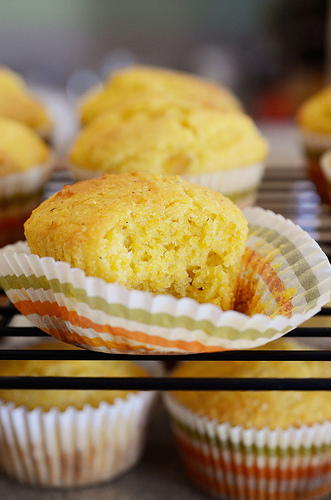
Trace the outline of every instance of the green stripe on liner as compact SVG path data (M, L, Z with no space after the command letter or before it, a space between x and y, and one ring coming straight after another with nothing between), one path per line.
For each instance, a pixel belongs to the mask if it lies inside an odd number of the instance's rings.
M74 288L72 284L62 283L56 279L48 280L44 276L38 277L32 275L27 277L23 275L19 276L7 275L0 278L0 284L4 290L15 289L38 289L51 290L55 293L63 293L66 297L75 299L88 305L93 309L102 311L113 316L155 326L170 328L184 328L190 331L201 330L212 337L233 340L238 340L238 332L241 338L252 340L258 339L262 337L270 338L279 333L285 333L292 327L288 325L281 331L270 328L261 332L255 329L248 329L239 332L237 329L227 326L217 327L209 320L195 320L188 316L182 316L176 317L170 314L164 313L151 313L143 309L129 308L121 304L110 304L101 297L89 297L84 289L78 288Z
M331 450L331 444L312 445L308 448L303 446L296 448L290 446L285 449L279 446L272 448L267 446L259 447L254 444L250 445L246 445L242 442L236 443L230 440L220 440L217 435L213 437L206 434L202 434L180 421L171 414L171 417L178 428L191 439L196 440L201 443L216 446L223 451L231 450L233 452L240 452L246 454L252 454L258 456L265 456L272 457L276 456L279 458L303 456L312 456L317 454L326 453Z
M249 235L254 235L255 237L259 237L271 244L274 248L278 249L284 258L288 263L292 269L301 285L306 292L304 295L309 306L308 310L315 306L319 295L317 278L311 270L310 266L303 255L291 241L276 231L264 227L251 225L249 231Z

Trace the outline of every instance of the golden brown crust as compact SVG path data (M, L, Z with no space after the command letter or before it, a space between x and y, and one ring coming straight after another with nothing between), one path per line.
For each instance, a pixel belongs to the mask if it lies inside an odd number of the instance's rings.
M45 136L50 133L51 123L48 114L43 105L30 93L21 77L12 71L5 67L0 67L0 116L16 120L35 130L40 135Z
M23 360L18 363L14 361L1 361L0 366L0 376L41 376L96 377L141 377L148 376L147 372L140 366L130 361L70 361L58 360L45 362L36 360ZM18 406L24 406L31 410L38 407L48 410L55 407L63 411L70 406L81 409L88 404L97 408L102 401L112 404L117 398L125 399L132 391L116 390L112 391L60 390L0 390L0 399L7 402L11 402ZM62 350L75 349L72 345L65 344L60 342L54 341L30 347L34 349L58 349Z
M155 101L151 98L143 109L131 111L117 109L101 116L80 132L73 145L70 154L70 162L75 166L94 171L121 173L135 171L163 174L193 174L225 170L252 165L264 161L267 153L267 145L250 118L242 113L221 113L216 110L208 110L195 105L184 105L178 102L168 103L165 99Z
M308 100L303 103L299 109L297 120L300 127L304 130L320 134L331 135L331 86L328 86L312 96Z
M50 156L49 149L46 145L34 132L24 125L16 121L6 118L0 118L0 177L9 174L23 172L42 164L46 163Z
M109 282L116 282L128 288L146 290L155 293L169 293L177 297L189 296L201 302L212 302L228 310L233 305L236 282L247 237L247 221L239 209L227 198L206 188L190 184L177 176L166 177L131 173L133 174L110 175L66 187L37 208L25 225L25 234L32 252L40 256L50 256L57 260L69 262L72 266L81 268L89 275L102 278Z
M197 392L173 392L174 397L183 405L199 415L206 416L221 423L226 422L234 426L238 425L247 428L287 428L291 426L313 425L331 419L331 399L328 393L313 391L291 391L231 392L227 391ZM183 363L173 372L173 376L184 377L266 377L293 378L331 377L331 363L320 362L262 361L222 361L220 362L195 362ZM290 350L304 348L294 341L280 340L259 348L262 349L281 349Z
M103 87L90 90L83 100L80 108L82 123L87 124L101 114L124 102L124 106L134 107L141 101L148 102L148 98L155 100L165 98L169 101L173 100L200 105L204 107L226 111L241 111L241 106L237 98L227 89L217 84L190 74L161 68L144 66L132 66L115 72Z

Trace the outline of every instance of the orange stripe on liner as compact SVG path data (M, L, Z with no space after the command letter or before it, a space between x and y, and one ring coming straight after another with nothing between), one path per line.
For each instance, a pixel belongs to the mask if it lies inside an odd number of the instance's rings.
M245 266L249 265L249 267L257 270L259 275L260 275L270 291L279 307L278 313L290 317L293 308L291 300L286 297L287 290L283 283L270 263L257 252L247 247L244 257Z
M206 466L223 471L235 474L241 474L248 477L253 477L261 479L275 480L279 479L288 480L308 478L315 478L330 472L331 470L331 464L327 460L314 466L315 465L305 465L287 469L276 467L272 468L264 467L257 467L256 465L248 466L244 463L236 463L223 460L221 457L217 458L202 451L193 446L191 442L176 433L176 438L180 447L185 455L195 462L199 463L203 466Z
M16 308L25 315L36 314L43 316L47 315L56 317L69 322L73 325L85 328L91 328L100 333L106 333L115 336L120 336L129 339L157 346L175 348L181 349L192 353L205 352L215 352L226 350L216 346L206 346L200 342L177 340L171 340L165 339L156 335L149 335L139 331L131 331L118 327L113 327L109 325L102 325L95 323L89 319L79 315L74 311L70 311L65 307L49 301L44 302L36 301L34 302L26 300L27 301L19 301L15 303ZM91 343L91 339L87 337L82 337L86 339L86 344Z

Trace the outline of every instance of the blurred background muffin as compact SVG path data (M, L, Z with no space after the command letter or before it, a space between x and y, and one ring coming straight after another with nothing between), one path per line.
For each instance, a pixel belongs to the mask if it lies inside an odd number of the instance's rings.
M196 485L214 496L234 500L248 500L252 498L268 499L281 498L285 490L291 499L320 499L331 491L330 455L331 447L331 400L328 393L313 391L206 391L179 391L166 396L166 403L172 419L173 428L188 474ZM208 361L192 361L180 364L173 372L174 377L234 377L307 378L331 376L331 362L253 361ZM261 348L290 350L303 348L299 343L281 339Z
M25 483L36 485L65 487L70 486L79 486L112 479L125 472L135 464L141 456L149 413L154 394L152 392L74 390L18 390L0 390L0 466L3 472L10 477ZM19 362L13 361L3 361L0 365L0 376L129 377L146 377L150 374L142 367L130 361L72 361L58 360L45 362L28 360ZM32 349L57 349L66 350L75 348L59 342L53 341L41 345L33 346Z
M51 138L51 120L45 107L29 90L25 84L24 80L16 73L4 66L0 66L0 117L10 118L20 122L30 128L41 137L49 141Z
M23 223L30 215L32 210L37 206L41 199L44 185L49 176L51 168L51 154L48 147L36 133L23 124L8 118L0 118L0 246L16 241L23 238Z
M262 177L267 153L267 144L249 117L238 110L227 111L175 98L169 99L167 93L140 100L139 91L136 96L131 88L128 100L114 102L112 110L99 116L83 129L76 139L69 154L70 167L77 179L93 177L105 172L118 173L134 171L168 175L179 174L192 182L207 186L224 194L241 206L252 204Z
M329 198L326 179L321 164L321 157L327 150L331 148L331 87L329 86L315 94L302 104L298 112L297 120L300 130L305 151L307 164L307 171L310 178L316 185L323 202L331 202L331 198Z
M208 108L214 108L224 111L240 110L241 106L239 101L230 90L213 82L198 77L188 73L173 71L162 68L142 66L131 66L112 73L101 88L92 89L82 100L80 108L81 121L85 125L101 114L117 107L119 103L129 101L134 110L142 99L146 103L147 99L167 98L170 103L172 100L190 103L195 103Z

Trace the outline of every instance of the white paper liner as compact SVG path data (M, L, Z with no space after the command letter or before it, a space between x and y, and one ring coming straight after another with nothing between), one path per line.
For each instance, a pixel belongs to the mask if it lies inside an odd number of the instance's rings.
M220 192L229 197L238 205L243 208L254 204L256 196L256 192L262 179L265 168L265 165L261 163L237 168L230 170L191 175L180 175L185 179L190 182L204 186ZM69 167L75 179L79 181L98 177L107 172L95 171L78 167L71 164Z
M112 404L103 401L97 408L87 405L81 410L70 407L63 411L53 408L46 412L39 408L29 410L22 406L16 407L11 403L0 401L0 467L6 475L21 482L33 485L59 487L76 487L111 480L128 470L135 465L141 456L145 440L147 423L156 392L139 392L130 394L126 399L118 399ZM162 366L156 362L152 365L145 363L144 366L153 374L162 374Z
M235 311L224 311L212 304L200 304L189 298L177 299L169 295L155 295L148 292L127 289L116 284L110 284L99 278L87 277L82 270L71 268L69 264L30 254L26 245L22 243L6 247L0 253L0 284L16 307L35 325L63 341L104 352L173 353L211 352L226 349L241 349L257 347L280 337L314 315L330 300L331 282L331 268L327 258L313 239L296 225L280 216L259 208L252 208L245 211L251 227L246 253L258 256L250 276L249 259L244 268L244 274L248 273L248 283L257 278L256 293L261 286L261 300L269 313L248 315ZM279 304L278 290L283 287L285 293L292 290L292 297Z
M0 177L0 199L6 199L16 195L23 195L38 192L47 181L50 176L52 169L54 158L52 157L46 164L39 165L24 172L15 173Z
M273 430L266 427L262 429L245 429L239 426L232 426L228 423L220 423L194 413L180 404L169 393L163 397L172 420L172 426L188 473L194 483L213 496L227 500L300 500L309 500L322 498L331 491L331 422L296 428L278 429Z
M190 182L208 187L213 190L222 192L225 195L229 195L256 189L261 182L265 167L265 164L253 164L255 165L245 166L229 170L193 175L183 175L181 176Z

